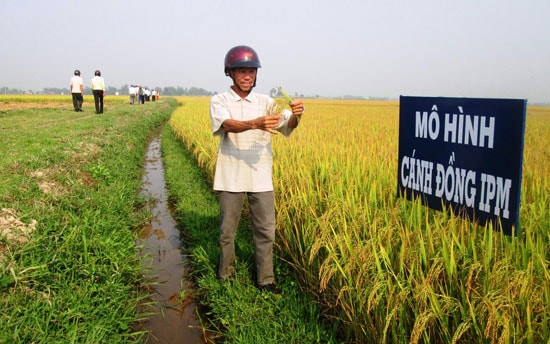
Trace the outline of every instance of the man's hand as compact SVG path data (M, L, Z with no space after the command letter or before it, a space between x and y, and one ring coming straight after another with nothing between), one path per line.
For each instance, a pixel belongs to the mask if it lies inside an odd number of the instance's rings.
M302 100L298 99L293 99L290 105L292 112L295 116L300 116L303 114L304 110L304 108Z
M273 130L279 126L279 120L280 120L282 116L280 115L267 115L265 116L259 117L253 121L253 126L255 126L254 130L255 129L259 129L268 131L274 134L277 134L277 131Z
M293 115L290 120L289 125L290 128L296 128L298 125L302 115L304 111L304 106L302 100L298 99L292 99L292 100L289 105L290 105Z

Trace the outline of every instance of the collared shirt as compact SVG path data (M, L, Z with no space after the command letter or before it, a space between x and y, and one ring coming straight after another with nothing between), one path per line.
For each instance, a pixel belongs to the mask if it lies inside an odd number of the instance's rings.
M106 90L105 83L103 77L98 76L94 76L91 81L91 89L94 90L100 90L104 91Z
M83 86L83 81L81 77L77 75L72 76L70 82L71 93L81 93L82 91L81 87Z
M258 192L273 191L272 172L272 158L271 133L259 129L249 130L239 133L226 133L222 126L223 122L228 119L243 121L252 120L267 114L269 106L273 103L273 99L265 95L251 92L244 100L231 89L229 91L212 96L210 107L210 113L213 136L219 136L220 140L214 180L214 190L220 190L232 192ZM293 130L287 126L292 113L285 109L279 126L276 130L280 132L285 136L289 136Z

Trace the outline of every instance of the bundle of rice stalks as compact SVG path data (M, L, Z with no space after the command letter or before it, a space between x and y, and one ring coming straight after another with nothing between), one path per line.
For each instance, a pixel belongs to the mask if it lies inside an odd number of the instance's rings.
M283 98L274 98L274 102L273 102L268 110L268 114L270 115L274 115L281 114L286 108L286 110L290 110L290 106L289 105L292 100L290 96L281 88L283 87L279 87L278 89L280 94L283 95Z
M273 103L270 106L268 110L268 115L275 115L282 114L282 112L286 109L290 110L290 107L286 99L282 98L275 98Z

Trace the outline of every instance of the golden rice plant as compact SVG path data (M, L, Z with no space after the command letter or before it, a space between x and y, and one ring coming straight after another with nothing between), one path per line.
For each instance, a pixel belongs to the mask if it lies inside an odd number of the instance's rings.
M211 127L209 115L209 98L201 97L175 97L181 106L177 108L169 122L175 133L180 138L187 149L192 152L199 166L204 169L211 181L213 180L218 144L217 140L213 138L211 131Z
M305 100L306 110L298 129L289 139L274 135L274 180L277 205L279 256L297 271L300 284L314 296L321 305L325 316L340 323L343 335L351 342L364 343L548 343L550 336L550 107L529 107L526 128L520 219L522 230L519 238L511 238L494 231L491 226L479 227L459 217L450 210L438 211L430 210L417 201L408 201L397 197L398 101ZM207 98L182 98L182 105L169 122L209 175L213 173L218 142L211 134Z

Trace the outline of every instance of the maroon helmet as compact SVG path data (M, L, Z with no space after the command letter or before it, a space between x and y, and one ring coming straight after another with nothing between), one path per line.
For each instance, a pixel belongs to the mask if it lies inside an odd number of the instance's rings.
M231 48L227 53L225 58L224 69L225 75L229 77L229 70L234 68L245 67L257 68L261 68L260 62L257 53L251 48L247 46L242 45Z

